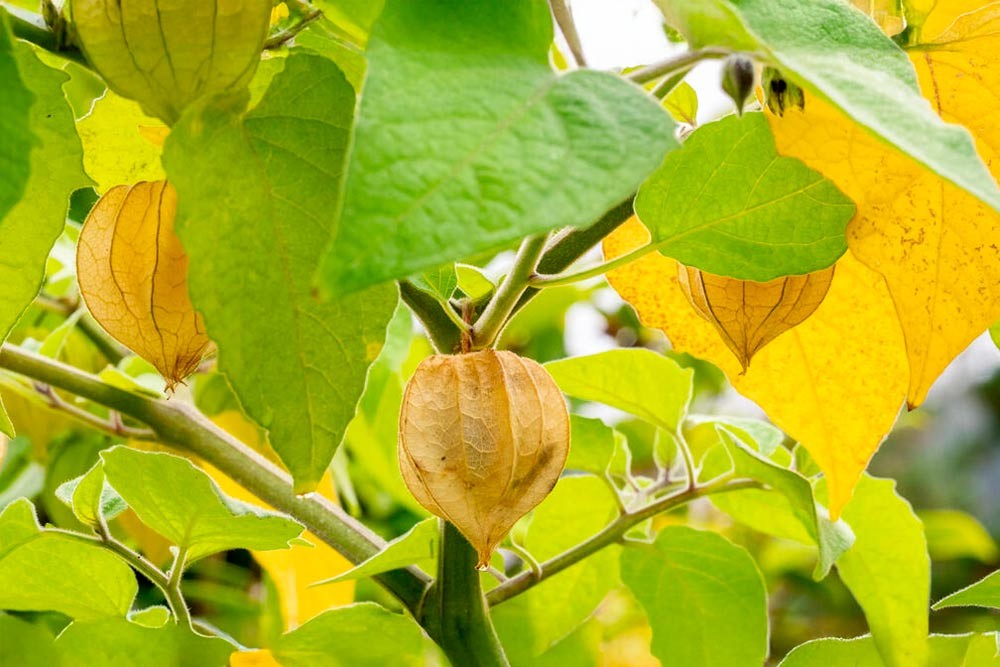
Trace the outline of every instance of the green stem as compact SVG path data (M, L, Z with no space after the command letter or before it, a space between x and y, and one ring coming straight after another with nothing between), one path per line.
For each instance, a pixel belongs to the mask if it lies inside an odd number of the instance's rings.
M572 16L572 12L566 0L549 0L549 4L553 15L559 28L569 47L575 63L578 67L586 67L587 65L581 41Z
M661 77L673 74L680 71L689 69L694 65L704 60L723 58L731 54L731 50L715 47L708 47L685 52L634 71L626 75L629 80L640 84L655 80Z
M656 250L660 245L653 243L649 243L607 262L603 263L582 271L560 275L537 275L531 278L529 283L532 287L539 288L553 287L569 285L580 281L599 276L628 264Z
M174 614L175 622L193 629L191 615L181 590L181 582L186 564L187 556L186 550L179 549L175 556L164 592L170 607Z
M476 551L452 524L442 520L442 528L438 576L428 595L428 599L423 611L426 629L444 651L454 667L509 667L508 661L493 626L481 587L480 575L476 568L478 557Z
M293 492L292 481L287 473L210 421L194 407L177 401L158 400L126 391L105 383L97 377L52 359L47 358L6 343L0 349L0 367L69 392L118 411L151 427L161 440L212 464L268 504L292 517L354 564L364 561L383 549L386 542L331 501L317 494L297 495ZM428 582L428 578L413 567L379 575L375 579L412 611L420 606Z
M687 489L659 499L639 509L622 514L603 529L583 542L540 564L540 572L530 570L522 571L488 593L486 599L491 606L501 603L520 594L556 574L610 545L621 542L628 531L636 525L656 515L676 508L703 496L750 488L761 488L759 483L747 480L733 480L726 478L711 482L703 486Z
M545 248L548 234L541 234L536 236L526 238L522 243L515 257L513 266L498 288L496 293L472 328L472 349L482 349L493 345L514 311L519 301L529 286L529 280L534 273Z
M0 7L7 11L10 23L14 36L29 42L45 50L49 51L89 69L90 65L83 54L79 49L67 47L59 43L59 39L53 31L49 29L41 15L23 10L5 3L0 3Z
M321 10L313 8L308 11L298 22L284 30L281 31L270 37L264 43L263 50L270 50L278 48L290 41L310 24L319 19L323 14Z
M444 309L449 307L415 286L410 281L399 281L400 295L402 299L423 324L433 345L438 352L445 354L453 353L459 350L461 345L462 330Z

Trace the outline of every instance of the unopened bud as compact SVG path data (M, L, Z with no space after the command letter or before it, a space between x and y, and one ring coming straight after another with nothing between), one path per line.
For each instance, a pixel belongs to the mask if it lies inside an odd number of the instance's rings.
M779 116L783 115L785 110L793 108L804 109L805 103L805 95L803 90L798 86L784 77L777 69L766 67L762 75L762 86L764 90L765 104L771 112Z
M754 63L750 58L740 54L735 54L728 57L723 64L722 88L734 102L738 115L742 115L744 107L753 90L755 80Z

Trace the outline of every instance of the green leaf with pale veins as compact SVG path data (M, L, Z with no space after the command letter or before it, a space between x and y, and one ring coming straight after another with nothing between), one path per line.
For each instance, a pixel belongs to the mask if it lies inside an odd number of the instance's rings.
M571 444L566 466L567 470L581 471L601 476L606 473L615 453L616 441L625 438L620 433L603 423L600 419L588 418L574 414L570 416L571 432Z
M64 228L70 195L77 189L88 186L90 182L83 170L81 145L75 128L74 117L61 87L69 78L65 73L42 64L28 43L13 41L11 57L0 53L2 67L14 66L33 97L30 109L30 128L37 141L30 153L30 173L21 198L0 220L0 300L0 340L4 339L36 295L43 280L48 253ZM13 99L8 103L7 84L5 79L1 114L7 114L9 105L19 103L15 85ZM0 402L0 431L13 436L11 425ZM9 139L18 145L17 127L12 127L13 134L3 134L4 147ZM0 172L0 183L5 179Z
M102 520L109 521L126 509L127 505L120 495L107 483L102 465L98 462L86 474L63 483L55 491L56 497L70 507L77 519L87 526L96 527L100 525Z
M331 295L354 291L392 278L400 278L478 253L497 250L524 236L566 226L589 224L624 199L676 144L670 117L641 89L609 73L582 70L559 76L548 65L548 50L553 36L548 7L537 0L389 0L367 44L368 70L353 142L337 236L321 267L321 288Z
M970 606L1000 609L1000 571L995 571L983 579L940 600L932 606L935 610L948 607L965 606Z
M224 495L207 474L187 460L167 453L144 452L119 445L101 453L106 478L143 523L185 551L189 562L210 554L237 548L256 550L284 549L303 531L298 523L279 514L250 505Z
M658 170L641 186L634 207L639 218L650 230L651 240L663 254L710 273L763 282L786 275L803 274L831 266L847 249L845 230L855 211L855 205L830 181L797 159L779 156L766 119L762 113L747 113L741 118L734 115L698 128L686 141L682 149L669 154Z
M269 432L270 441L295 478L297 492L313 490L335 454L364 388L368 367L378 354L397 299L396 286L388 285L321 303L312 295L312 279L333 228L332 212L338 210L338 186L354 110L354 93L335 64L317 55L292 54L259 104L243 116L217 105L188 115L174 127L167 142L164 163L179 196L177 231L190 258L189 290L196 308L203 313L209 334L219 347L219 361L247 413Z
M600 402L625 411L672 433L685 416L691 398L693 370L681 368L676 362L658 353L640 349L618 349L581 357L577 357L546 363L545 367L565 394L584 400Z
M136 579L130 567L117 556L83 537L44 531L38 526L33 507L28 500L22 499L10 504L0 516L0 609L23 611L56 611L77 619L95 619L110 616L125 616L137 592Z
M438 551L439 537L439 521L433 517L419 522L404 534L392 540L378 553L347 571L334 577L313 583L319 585L369 577L389 571L415 565L421 566L426 572L432 572Z
M391 612L372 602L362 602L325 612L277 640L271 651L282 667L313 667L320 665L331 667L381 667L388 665L403 667L420 667L426 664L424 656L425 642L420 628L409 616Z
M840 0L656 0L670 24L680 30L694 47L721 46L754 53L762 61L779 68L789 79L807 91L806 104L811 93L833 104L860 125L938 174L1000 211L1000 191L976 151L972 137L964 128L944 122L920 94L916 75L907 55L860 10Z
M651 650L663 663L680 667L761 667L768 652L768 621L764 581L753 560L745 550L717 534L679 526L670 526L661 530L653 544L630 546L623 550L621 558L621 577L645 610L653 632Z
M764 494L778 494L784 501L779 508L772 507L779 512L788 511L805 531L810 543L815 544L820 552L814 573L816 580L824 578L838 558L851 547L855 538L849 526L843 520L831 521L825 508L817 506L813 496L813 488L809 481L794 471L780 466L755 452L724 426L717 426L720 437L733 462L733 473L738 477L744 477L760 482L766 486L768 490L748 490L719 495L712 500L724 511L741 507L740 503ZM732 513L739 519L739 512Z
M159 628L151 628L123 619L105 619L96 621L71 623L56 639L55 646L61 660L60 667L188 667L221 667L228 664L228 660L235 647L221 638L197 635L185 626L171 623Z
M843 513L843 518L851 527L855 535L855 543L837 562L838 573L863 610L878 650L887 667L908 667L923 663L927 656L928 612L930 589L930 561L922 525L908 502L895 491L895 481L863 475Z
M30 117L34 96L22 78L14 53L14 41L9 32L7 13L0 8L0 81L3 81L4 101L0 108L0 136L3 140L0 144L0 221L21 197L28 181L30 170L30 156L35 140L31 127Z

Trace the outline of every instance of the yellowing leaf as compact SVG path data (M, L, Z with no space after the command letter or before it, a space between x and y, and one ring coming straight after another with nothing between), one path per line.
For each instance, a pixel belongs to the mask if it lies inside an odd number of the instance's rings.
M905 395L907 372L902 339L883 279L847 254L836 264L835 274L825 299L813 315L760 350L745 373L714 327L690 305L679 284L677 263L654 252L609 274L608 279L623 298L634 306L644 324L664 330L676 349L710 361L724 370L736 389L758 403L778 426L806 447L829 481L831 517L837 519L862 471L893 424ZM604 252L609 259L649 242L648 231L634 217L604 241Z
M266 650L253 650L255 651L235 652L230 656L229 663L229 667L281 667L270 651Z
M84 151L83 155L85 172L95 181L98 192L103 193L122 183L132 183L144 180L154 181L165 178L160 161L161 144L149 139L149 135L161 134L167 129L144 113L136 102L124 98L108 90L104 96L95 101L89 113L77 122L77 128Z
M312 533L305 532L302 537L314 545L293 544L289 549L270 551L253 551L253 556L274 581L280 595L286 630L295 628L327 609L350 604L354 597L354 582L350 581L319 587L309 587L314 582L334 576L351 569L351 563ZM216 424L269 458L277 460L273 451L261 437L261 430L238 412L228 410L212 418ZM258 504L262 502L220 471L206 464L202 464L223 491L234 498ZM329 471L320 482L317 492L331 500L337 499ZM232 664L257 665L276 664L265 662L247 662L254 654L240 654L244 662Z
M789 276L765 282L739 280L707 273L695 268L678 265L680 287L691 304L703 318L712 323L745 371L756 352L786 331L807 319L819 306L827 293L834 274L834 267L801 276Z
M77 255L77 273L81 293L94 317L111 335L155 366L164 377L169 389L196 369L210 344L200 314L196 313L189 299L187 287L188 259L173 229L177 204L176 193L166 180L112 188L98 202L88 216L80 234Z
M855 257L885 277L904 333L910 369L908 403L912 408L922 402L934 381L957 354L1000 317L1000 215L970 195L933 174L870 135L820 99L810 98L804 111L793 110L770 120L780 153L799 158L835 182L857 205L857 215L848 228L848 244ZM909 51L923 92L946 121L964 124L975 137L978 150L995 176L1000 174L1000 5L995 1L974 14L958 15L983 3L939 1L927 17L921 34L926 38L937 31L930 41Z

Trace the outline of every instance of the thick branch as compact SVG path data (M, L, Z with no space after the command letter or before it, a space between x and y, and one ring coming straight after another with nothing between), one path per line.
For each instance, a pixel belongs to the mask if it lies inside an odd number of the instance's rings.
M69 392L118 411L148 425L161 440L198 457L218 468L269 505L291 516L356 565L379 552L386 545L383 540L331 501L316 494L297 495L293 492L291 477L281 469L214 424L192 406L175 401L158 400L131 393L102 382L99 378L57 361L40 356L5 343L0 350L0 367ZM428 582L427 577L414 568L382 574L376 579L411 610L418 608Z

